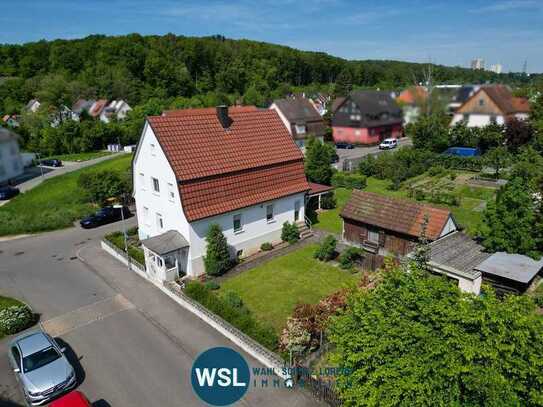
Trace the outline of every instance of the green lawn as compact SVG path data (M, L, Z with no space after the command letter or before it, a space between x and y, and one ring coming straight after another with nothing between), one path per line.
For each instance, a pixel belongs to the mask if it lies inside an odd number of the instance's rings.
M79 175L83 172L90 172L102 170L123 171L128 171L131 164L131 155L127 154L80 170L46 180L33 189L16 197L6 204L0 207L0 236L39 232L59 229L71 226L75 220L87 215L94 210L90 204L84 202L77 185Z
M15 299L7 297L0 296L0 311L11 306L21 305L23 304L19 301ZM0 340L4 335L1 330L0 333Z
M344 286L357 280L359 276L326 263L320 262L312 257L317 245L309 245L284 256L278 257L254 269L244 272L221 283L220 293L226 290L233 290L239 294L248 308L252 311L257 319L270 324L279 334L285 324L287 318L292 312L297 303L317 303L320 299Z
M107 151L94 151L96 152L91 152L71 154L57 155L49 157L43 159L58 159L62 161L87 161L92 159L99 158L105 156L113 154Z
M482 211L480 207L485 201L488 202L494 198L495 191L489 188L479 187L473 187L465 185L459 185L454 189L454 193L461 198L459 206L448 206L429 203L431 205L449 208L460 225L469 235L474 235L482 218ZM344 188L335 189L337 201L337 207L332 210L325 211L319 214L318 219L314 224L315 227L333 233L340 234L342 230L342 223L339 214L342 208L351 195L351 191ZM403 186L400 190L394 191L387 188L391 182L387 180L382 180L371 177L367 179L367 187L363 190L392 197L408 199L408 192ZM421 176L409 182L419 181L425 178Z

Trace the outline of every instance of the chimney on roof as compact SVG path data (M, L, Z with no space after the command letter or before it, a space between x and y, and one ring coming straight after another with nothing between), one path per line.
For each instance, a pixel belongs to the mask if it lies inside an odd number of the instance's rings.
M216 106L216 110L218 119L222 126L225 130L229 128L233 120L229 117L228 112L228 106L224 105Z

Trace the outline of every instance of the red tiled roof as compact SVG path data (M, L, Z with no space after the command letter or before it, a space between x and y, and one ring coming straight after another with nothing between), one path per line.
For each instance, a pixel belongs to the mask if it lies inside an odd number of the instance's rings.
M530 106L529 102L527 98L519 97L513 97L512 102L513 107L516 113L529 113L530 111Z
M254 107L231 107L228 112L232 121L230 127L225 130L218 120L215 108L203 109L189 109L167 112L162 116L148 116L148 121L164 152L178 180L181 198L186 217L191 221L227 212L297 193L309 190L309 186L305 177L302 154L275 111L271 110L261 110Z
M309 182L310 192L309 190L309 195L319 194L333 190L334 188L331 186L324 185L311 182Z
M102 111L106 106L108 101L104 99L100 100L98 100L94 103L89 111L89 113L92 117L96 117L100 115Z
M419 103L427 99L428 93L424 87L420 86L415 86L417 87L412 87L405 90L401 92L399 96L397 97L397 101L407 104L414 104Z
M406 200L387 197L379 194L357 190L353 190L351 197L344 207L341 213L341 217L376 226L380 228L397 232L414 237L419 237L424 220L425 215L428 214L428 223L426 233L427 238L431 240L437 240L446 224L451 214L447 209L437 208Z

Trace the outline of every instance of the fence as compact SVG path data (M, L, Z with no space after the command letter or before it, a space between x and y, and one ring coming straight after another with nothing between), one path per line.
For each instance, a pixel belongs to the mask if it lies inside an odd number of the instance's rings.
M303 368L299 368L295 379L297 386L310 392L317 400L326 402L328 404L332 407L338 407L342 405L341 401L335 390L332 382L323 380L312 375L311 374L310 370Z

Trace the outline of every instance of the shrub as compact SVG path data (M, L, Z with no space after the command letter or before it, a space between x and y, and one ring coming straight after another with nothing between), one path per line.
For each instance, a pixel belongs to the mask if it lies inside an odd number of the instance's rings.
M8 307L0 311L0 331L9 335L17 333L33 325L36 320L35 316L32 312L29 307L23 304L24 305L16 305Z
M217 290L220 288L220 284L213 280L212 280L205 283L205 287L210 290Z
M207 243L206 254L204 257L204 264L207 275L218 276L224 274L232 265L232 260L231 260L226 239L222 232L220 226L216 224L211 224L205 238Z
M138 226L136 226L129 228L127 231L127 235L130 236L134 236L138 234Z
M290 224L288 221L283 224L282 230L281 237L282 240L291 244L295 243L299 240L300 236L298 228L296 224L294 223Z
M229 304L222 298L214 293L199 282L192 281L188 283L185 289L186 295L198 302L210 311L216 314L264 346L271 350L276 350L278 342L277 336L272 328L264 325L257 321L247 309L239 309Z
M324 209L332 209L336 208L337 204L336 198L334 193L333 191L327 194L326 194L321 197L321 208Z
M314 257L321 261L327 261L331 260L335 257L335 253L337 241L335 237L329 234L323 241L314 253Z
M137 247L132 246L128 246L128 253L130 257L142 265L145 265L145 258L143 250Z
M99 171L97 172L82 172L78 179L78 185L84 197L87 201L99 204L105 203L108 198L115 197L120 197L127 194L131 191L131 187L129 177L119 172L105 171Z
M359 164L359 172L363 175L367 176L367 177L371 176L375 176L377 174L376 161L375 157L371 154L366 157L366 158L361 160Z
M352 268L355 262L363 257L363 253L362 250L354 247L350 247L344 251L340 254L339 259L340 267L344 269L348 269Z
M269 251L273 249L273 245L269 242L264 242L260 247L261 250L264 251Z
M440 176L444 174L445 172L445 168L441 166L435 165L431 167L430 168L428 171L428 175L432 176Z
M362 189L366 187L367 183L367 178L365 175L355 174L350 174L343 172L336 172L332 177L332 185L336 187L342 187L351 189L355 188L356 189Z
M245 308L243 302L241 298L236 292L231 290L226 290L223 295L223 299L226 303L234 308L240 309Z

